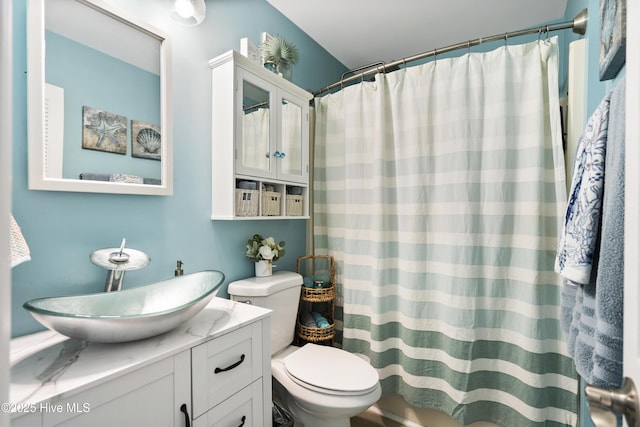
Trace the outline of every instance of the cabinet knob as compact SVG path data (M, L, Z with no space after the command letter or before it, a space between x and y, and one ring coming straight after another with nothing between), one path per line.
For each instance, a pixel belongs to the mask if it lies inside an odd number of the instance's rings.
M274 155L277 158L285 158L286 156L286 154L284 152L276 151L275 150Z

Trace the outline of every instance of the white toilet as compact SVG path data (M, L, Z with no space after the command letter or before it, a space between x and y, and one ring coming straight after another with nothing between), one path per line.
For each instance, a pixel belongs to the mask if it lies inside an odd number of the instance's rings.
M291 345L294 337L302 279L301 275L292 272L280 271L269 277L255 277L229 283L228 291L233 300L246 302L273 310L271 324L272 375L287 391L287 403L297 422L307 427L350 427L350 417L361 413L378 400L382 394L377 372L371 365L357 356L337 348L309 343L301 347Z

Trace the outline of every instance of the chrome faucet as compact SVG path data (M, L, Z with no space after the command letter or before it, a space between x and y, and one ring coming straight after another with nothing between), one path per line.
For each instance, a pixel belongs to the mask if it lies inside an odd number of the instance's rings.
M119 248L109 248L97 250L91 253L90 258L94 264L108 270L105 286L105 292L118 291L122 289L125 272L128 270L133 270L143 268L150 262L150 257L145 253L141 251L129 248L125 250L126 239L124 237Z

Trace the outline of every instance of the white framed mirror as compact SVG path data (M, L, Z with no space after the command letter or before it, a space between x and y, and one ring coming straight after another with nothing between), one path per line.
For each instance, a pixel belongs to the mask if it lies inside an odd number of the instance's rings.
M29 189L40 190L149 195L171 195L173 191L173 154L170 92L170 42L161 31L125 14L100 0L28 0L27 25L28 145Z

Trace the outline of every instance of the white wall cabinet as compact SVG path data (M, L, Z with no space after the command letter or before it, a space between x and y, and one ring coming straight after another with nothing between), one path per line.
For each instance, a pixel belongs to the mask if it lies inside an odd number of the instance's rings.
M120 426L125 427L143 426L166 427L206 426L227 427L263 427L271 425L271 382L269 338L270 320L263 310L260 319L238 323L228 321L223 330L213 335L200 335L200 329L211 328L212 322L204 317L201 322L184 326L184 331L137 342L94 347L90 344L76 357L72 355L68 371L62 373L60 383L73 381L77 386L69 386L62 392L53 392L44 400L32 398L51 384L47 381L38 387L37 380L42 379L42 365L57 366L59 359L57 346L34 355L15 373L16 383L11 387L22 388L22 372L36 376L33 385L35 392L11 390L16 402L21 402L23 415L14 414L11 426L52 427ZM178 342L180 350L168 356L153 350L171 344L172 339ZM225 300L227 305L234 305L234 313L255 308ZM132 365L118 366L112 359L127 361L136 360ZM29 397L24 400L18 396L24 392ZM53 361L42 362L51 354ZM193 342L191 334L196 334Z
M309 180L309 102L313 95L234 51L230 51L209 61L212 72L212 219L308 218Z

